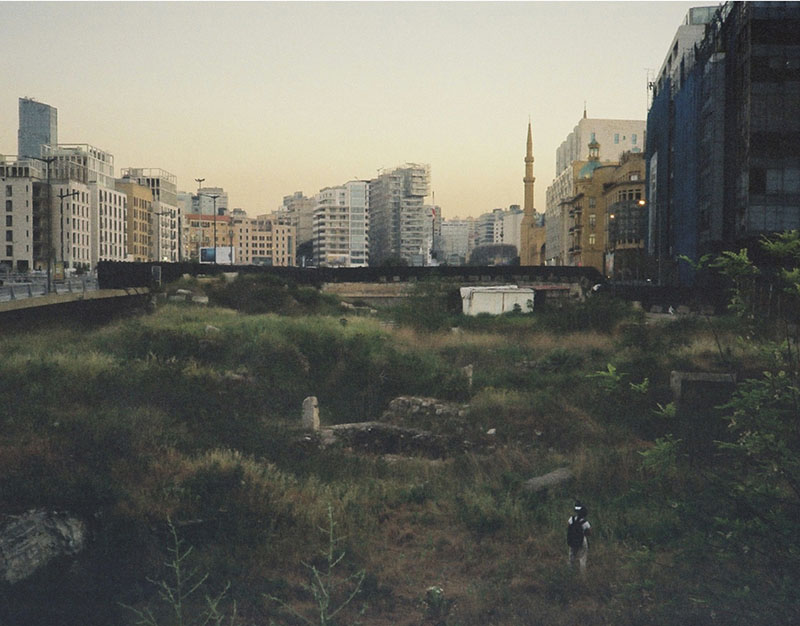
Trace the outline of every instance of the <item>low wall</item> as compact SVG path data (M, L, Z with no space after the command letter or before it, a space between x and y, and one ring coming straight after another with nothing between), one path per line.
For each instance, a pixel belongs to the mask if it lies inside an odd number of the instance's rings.
M150 290L146 288L130 288L128 289L104 289L77 293L55 294L0 303L0 330L9 331L22 327L28 328L40 324L79 325L101 323L111 320L116 316L137 309L145 310L150 304Z

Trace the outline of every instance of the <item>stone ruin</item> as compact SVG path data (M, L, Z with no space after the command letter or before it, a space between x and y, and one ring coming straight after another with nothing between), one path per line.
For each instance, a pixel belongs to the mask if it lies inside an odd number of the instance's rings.
M401 426L430 430L434 432L460 436L466 434L468 405L446 402L434 398L410 396L400 396L391 401L388 407L378 421Z
M474 445L465 440L467 405L450 403L431 398L404 396L394 399L378 420L365 422L342 424L321 428L319 421L319 408L316 397L310 396L304 399L300 426L311 433L305 436L306 443L315 442L323 448L335 445L341 445L363 452L381 454L420 455L432 458L441 458L456 450L466 449Z

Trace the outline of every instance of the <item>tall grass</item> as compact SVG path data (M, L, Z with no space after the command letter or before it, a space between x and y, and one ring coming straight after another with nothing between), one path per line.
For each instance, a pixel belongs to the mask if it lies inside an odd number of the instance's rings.
M97 593L71 623L126 623L113 608L121 601L141 607L148 603L146 577L159 579L168 518L174 521L215 589L228 583L242 615L258 624L281 618L276 608L261 601L266 594L303 602L304 567L324 545L316 529L325 523L330 503L353 570L366 569L364 588L343 622L415 624L425 622L424 590L438 584L449 603L448 624L510 623L712 623L713 598L693 603L693 590L713 572L714 557L701 548L697 497L704 482L681 457L669 473L641 461L668 426L653 410L664 398L670 366L707 367L720 338L697 326L673 329L618 325L630 315L624 307L601 302L572 313L563 322L535 315L471 321L455 316L440 328L384 327L374 320L304 315L246 314L228 309L166 306L149 316L117 322L94 331L52 331L0 338L0 401L5 407L0 434L0 505L8 514L39 506L76 511L92 521L93 544L80 566L93 573ZM479 450L455 450L444 459L382 457L341 448L317 449L297 428L302 398L317 395L324 424L377 418L393 397L406 393L469 402L463 433ZM578 583L566 568L565 524L575 498L586 500L595 532L590 549L590 576ZM526 480L566 465L576 478L545 491L530 493ZM602 387L591 375L610 364L625 376L617 387ZM756 344L741 344L732 353L741 364L759 356ZM0 621L17 624L6 606L0 605ZM472 387L460 368L473 365Z

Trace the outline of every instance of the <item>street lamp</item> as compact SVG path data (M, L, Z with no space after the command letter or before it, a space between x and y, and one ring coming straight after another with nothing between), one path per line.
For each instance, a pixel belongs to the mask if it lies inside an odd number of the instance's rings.
M213 261L214 265L218 264L217 263L216 255L217 243L217 216L216 201L220 194L205 194L198 192L198 196L203 196L208 197L213 199L213 243L214 250ZM203 179L196 179L199 180L205 180Z
M59 191L60 207L60 237L61 259L62 265L65 261L64 254L64 232L63 209L63 204L64 198L78 196L79 194L78 190L73 190L67 193L63 193L63 189Z

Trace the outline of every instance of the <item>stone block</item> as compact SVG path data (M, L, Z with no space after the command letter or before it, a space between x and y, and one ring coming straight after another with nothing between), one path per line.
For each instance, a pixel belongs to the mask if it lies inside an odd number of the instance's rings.
M573 478L573 473L567 468L559 468L547 474L529 479L523 484L523 488L527 491L536 492L564 483Z
M318 402L317 397L313 396L309 396L304 399L302 406L302 412L301 423L303 428L315 431L319 431L320 426Z
M736 388L736 373L717 373L672 371L670 375L670 385L673 395L673 400L680 406L699 406L708 407L725 401Z

